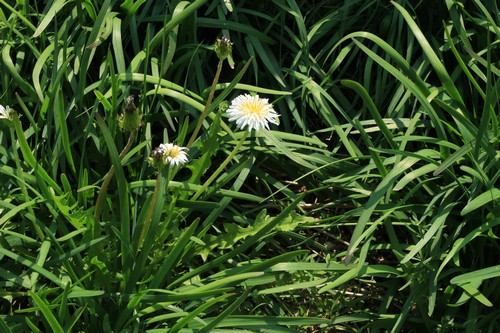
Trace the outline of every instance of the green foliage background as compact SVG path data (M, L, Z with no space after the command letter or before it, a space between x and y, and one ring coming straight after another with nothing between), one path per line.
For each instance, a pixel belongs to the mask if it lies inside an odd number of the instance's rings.
M101 0L32 2L0 0L0 104L14 111L12 118L0 120L0 327L3 332L240 332L385 331L500 332L499 179L500 12L496 1L293 1L232 1L232 12L223 1L121 1ZM186 145L206 104L218 62L212 43L226 33L233 43L234 69L225 63L199 137L189 151L189 163L182 169L157 173L147 162L153 148L163 141ZM247 91L270 99L280 116L280 126L246 136L226 120L223 109L232 98ZM119 128L118 119L130 94L143 114L143 127L130 136ZM97 196L105 181L110 180L101 215L96 213Z

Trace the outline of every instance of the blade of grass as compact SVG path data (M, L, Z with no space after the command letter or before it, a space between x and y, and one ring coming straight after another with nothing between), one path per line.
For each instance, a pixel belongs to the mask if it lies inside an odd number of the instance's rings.
M37 161L33 155L31 151L28 143L26 139L24 131L22 130L21 123L17 114L14 111L13 116L13 122L17 137L20 149L25 160L29 166L33 168L35 173L45 182L55 190L57 194L61 195L62 191L55 181L51 178L45 170Z
M500 198L500 189L494 188L491 189L479 195L473 199L464 207L460 213L463 217L464 216L470 213L475 210L480 208L491 202Z
M455 198L452 194L456 188L454 187L449 190L446 194L443 200L438 209L434 215L430 223L431 224L429 228L422 238L419 241L411 250L399 263L404 264L413 258L431 239L438 231L440 229L442 229L453 207L457 205Z
M211 320L209 324L208 324L199 331L199 333L205 333L210 332L221 322L226 318L232 314L246 299L248 297L250 290L245 290L237 299L226 308L222 311L222 313L212 320Z
M303 198L305 194L303 193L287 207L277 216L273 219L269 221L269 223L261 228L256 234L245 239L243 243L227 253L195 269L183 275L171 283L169 287L170 288L179 284L185 281L190 278L195 276L220 264L241 253L255 244L255 242L263 237L286 217L296 206Z
M387 192L392 190L392 186L399 176L413 165L419 161L419 159L414 157L407 157L397 164L381 182L377 187L370 197L368 201L364 206L363 212L359 218L350 240L345 260L346 263L349 263L352 256L358 245L362 240L360 237L369 221L373 212L377 206L380 200L386 196Z
M48 324L52 332L57 333L64 333L64 331L57 319L48 306L36 293L30 291L29 294L40 310Z
M38 26L32 37L35 38L39 36L47 27L51 22L59 11L67 4L72 1L59 0L55 0L51 5L44 17Z
M25 80L21 76L18 72L10 56L10 52L13 46L9 44L2 44L2 52L1 50L2 57L5 67L12 78L14 82L16 82L26 95L31 96L37 96L35 89Z
M97 123L104 137L110 156L112 163L115 168L115 176L118 186L120 220L120 233L122 234L121 243L122 263L125 277L130 274L130 270L133 264L133 260L129 257L129 253L128 249L130 245L130 214L129 207L128 184L126 180L120 158L112 137L102 117L97 112L95 115Z
M411 16L402 6L392 0L391 2L400 12L421 46L423 51L431 63L442 83L444 88L451 98L458 102L463 113L467 116L466 109L460 93L453 82L442 63L418 26Z
M381 115L373 101L364 87L358 83L354 81L350 80L342 80L341 84L357 92L361 96L371 115L374 120L390 145L393 149L397 149L397 145L393 140L393 136L392 134L383 120Z

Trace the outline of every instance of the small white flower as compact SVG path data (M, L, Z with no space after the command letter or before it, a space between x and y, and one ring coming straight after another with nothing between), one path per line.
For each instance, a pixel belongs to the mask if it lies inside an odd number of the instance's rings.
M159 147L163 153L166 162L172 167L179 166L186 163L188 161L188 157L186 151L189 149L185 147L180 147L171 143L166 144L160 144Z
M4 119L9 120L11 119L10 115L10 111L9 106L3 107L5 106L0 105L0 119Z
M278 124L277 119L279 116L268 101L268 99L258 97L258 95L252 96L248 94L240 95L232 100L231 104L227 111L227 115L229 116L229 121L235 121L238 128L243 130L247 126L250 133L252 129L259 130L264 127L269 130L269 123Z

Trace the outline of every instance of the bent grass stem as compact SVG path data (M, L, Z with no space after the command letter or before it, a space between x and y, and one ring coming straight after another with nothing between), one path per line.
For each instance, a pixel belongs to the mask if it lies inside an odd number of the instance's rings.
M208 113L209 108L212 102L221 71L222 70L223 60L219 60L216 73L212 84L211 90L206 103L204 110L201 115L199 119L196 127L186 146L187 148L191 147L195 140Z
M96 224L96 228L98 228L98 222L99 224L101 214L104 207L105 197L110 182L115 172L115 167L113 164L106 175L99 192L98 197L96 201L96 205L94 215ZM126 145L123 149L119 156L119 158L121 161L131 148L133 143L136 131L131 131L129 137L128 141Z

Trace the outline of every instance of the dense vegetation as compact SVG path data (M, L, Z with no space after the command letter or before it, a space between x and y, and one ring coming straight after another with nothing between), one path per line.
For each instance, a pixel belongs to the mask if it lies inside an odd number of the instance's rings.
M401 332L500 332L500 170L499 113L500 79L500 13L495 0L389 1L372 0L322 1L210 1L96 0L14 1L0 1L0 104L4 107L0 127L0 332L331 332L337 331ZM258 131L240 130L224 113L236 96L249 93L270 99L280 123ZM150 163L153 150L164 142L189 148L186 165L162 168ZM229 35L233 57L221 61L213 48L216 40ZM123 128L124 116L137 111L140 128Z

